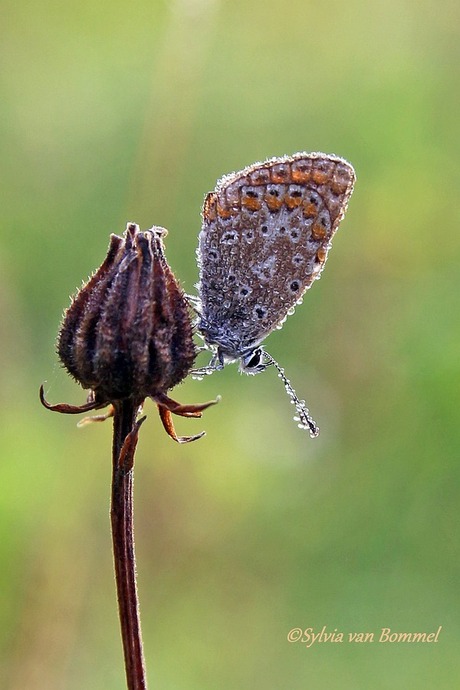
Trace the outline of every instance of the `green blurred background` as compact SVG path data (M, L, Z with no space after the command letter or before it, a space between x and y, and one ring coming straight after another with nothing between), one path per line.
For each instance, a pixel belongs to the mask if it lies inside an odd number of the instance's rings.
M11 690L123 689L125 684L113 581L109 527L110 423L77 430L74 418L49 414L38 404L38 387L44 379L49 400L82 403L86 396L59 367L53 347L60 319L69 297L104 258L110 232L122 233L127 220L168 227L167 256L187 292L197 279L195 256L202 198L221 175L264 158L302 150L335 153L349 159L357 170L358 183L323 276L281 331L271 335L266 346L281 363L322 429L315 441L292 422L292 409L274 370L257 377L241 377L234 366L201 382L189 379L172 394L183 402L200 402L221 393L223 402L199 420L177 420L178 434L208 431L205 440L179 447L164 435L153 404L147 404L136 463L135 508L139 583L147 665L152 690L264 689L452 689L460 673L459 528L459 320L458 87L459 5L451 0L307 1L177 0L173 2L18 2L2 1L1 77L2 217L0 266L1 430L0 497L0 622L3 686ZM297 644L286 641L293 627L346 631L434 631L443 625L438 644Z

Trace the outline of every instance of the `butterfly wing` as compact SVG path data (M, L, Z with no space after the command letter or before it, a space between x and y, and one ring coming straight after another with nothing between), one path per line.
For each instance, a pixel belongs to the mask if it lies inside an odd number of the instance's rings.
M354 185L355 175L352 165L340 158L320 153L298 153L293 156L273 159L253 165L239 172L224 177L219 181L215 190L206 197L202 213L203 223L199 238L198 261L200 271L199 292L201 303L201 315L198 327L208 345L218 345L225 354L236 359L249 349L257 345L283 321L315 279L319 278L325 263L332 239L345 212Z

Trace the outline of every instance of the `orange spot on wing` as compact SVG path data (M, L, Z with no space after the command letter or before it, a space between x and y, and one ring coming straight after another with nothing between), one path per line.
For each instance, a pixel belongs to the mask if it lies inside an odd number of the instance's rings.
M316 254L316 258L320 263L324 263L325 259L326 259L327 253L326 249L322 248L319 248Z
M256 197L252 197L246 196L242 198L241 204L246 208L252 211L255 211L260 210L262 203L260 199Z
M348 183L343 181L343 179L333 179L331 186L332 191L337 195L345 193L347 189L348 185Z
M216 220L216 195L212 193L207 195L204 203L203 212L203 217L207 220L212 221Z
M290 170L286 167L281 168L277 169L276 168L271 170L271 176L272 182L276 184L280 184L285 183L290 181Z
M304 216L309 217L314 217L316 216L318 212L316 204L308 203L304 205Z
M283 204L284 200L284 195L276 196L267 193L264 198L267 205L270 211L276 211L280 209Z
M303 200L301 196L297 197L292 196L288 194L287 194L284 200L289 209L293 209L300 206L301 205Z
M328 173L325 172L321 170L313 170L312 175L313 181L318 184L324 184L328 181L329 177Z
M224 207L219 204L217 204L217 213L221 219L226 219L230 218L232 214L230 209Z
M292 180L293 182L302 184L307 182L309 181L311 176L311 172L305 170L293 169L292 172Z
M315 224L312 228L311 234L312 234L313 239L318 240L324 239L326 235L326 229L320 225L319 224Z

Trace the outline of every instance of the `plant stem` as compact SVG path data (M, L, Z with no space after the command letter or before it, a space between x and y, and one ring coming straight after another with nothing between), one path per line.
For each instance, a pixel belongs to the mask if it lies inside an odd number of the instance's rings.
M135 421L139 405L129 399L114 403L113 444L113 460L111 514L112 535L117 594L128 690L146 690L147 686L139 612L136 578L136 569L133 526L133 483L134 457L139 427L143 420Z

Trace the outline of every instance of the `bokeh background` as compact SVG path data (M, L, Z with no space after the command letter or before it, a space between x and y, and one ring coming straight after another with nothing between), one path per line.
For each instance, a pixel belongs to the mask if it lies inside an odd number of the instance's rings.
M110 423L77 430L74 418L50 414L38 404L38 387L44 379L49 400L83 403L85 395L59 367L53 346L62 312L76 288L103 261L110 232L122 233L127 220L168 227L167 258L189 293L197 278L195 255L202 199L221 175L264 158L302 150L335 153L352 161L359 181L323 275L282 330L271 335L267 345L307 402L323 433L315 440L296 428L283 387L272 370L258 377L241 377L234 366L201 382L187 380L173 394L183 402L197 402L222 394L222 402L198 420L177 420L178 434L207 430L205 440L179 447L164 435L153 404L147 404L136 463L135 504L138 570L146 657L151 687L167 690L316 688L451 689L460 673L459 528L459 319L458 88L459 4L451 0L327 1L220 0L39 2L2 0L1 83L0 415L0 616L3 688L37 690L123 689L125 684L113 580L109 527ZM375 632L374 644L288 643L287 634L293 627L320 629ZM397 632L434 631L443 627L437 644L378 644L383 626Z

